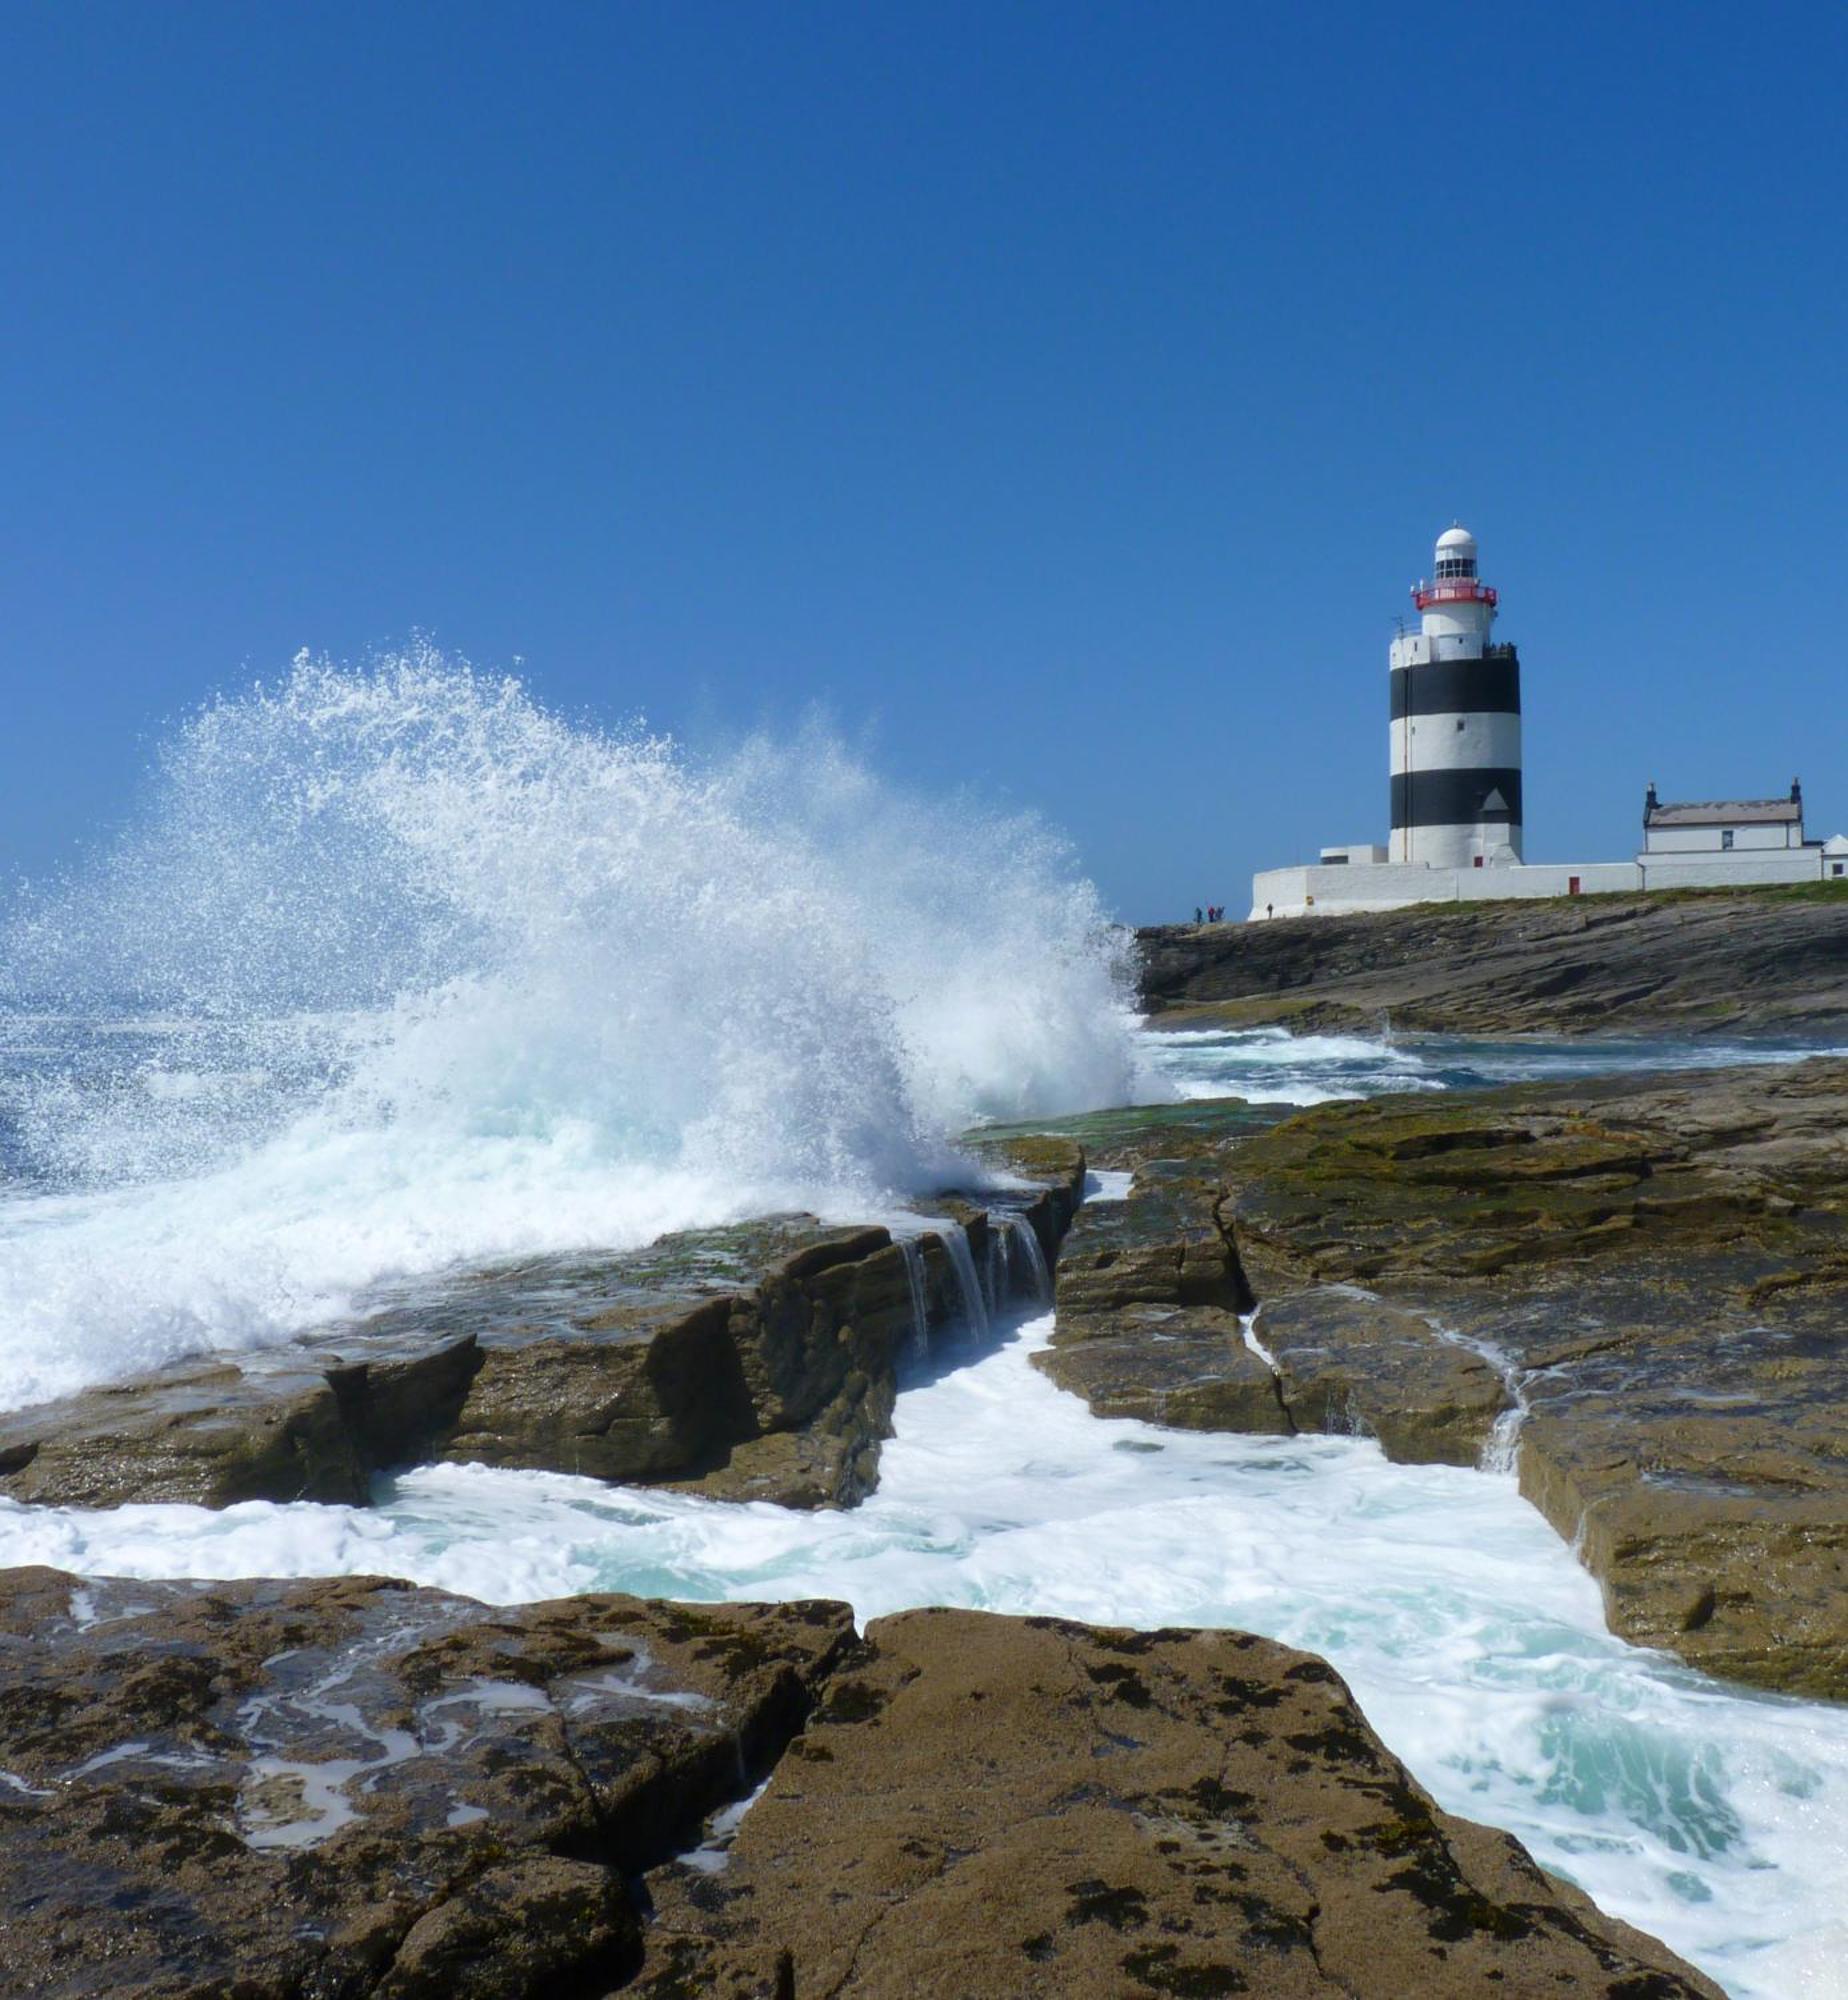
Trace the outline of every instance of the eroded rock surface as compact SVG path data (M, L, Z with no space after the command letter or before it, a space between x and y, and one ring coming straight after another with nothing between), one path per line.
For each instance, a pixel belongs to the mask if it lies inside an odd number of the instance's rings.
M805 1506L854 1502L872 1488L896 1390L898 1362L919 1335L960 1315L963 1296L941 1232L927 1232L906 1248L883 1227L829 1228L807 1215L676 1235L621 1257L554 1257L457 1279L441 1293L272 1350L186 1364L0 1418L0 1492L25 1501L92 1506L167 1500L219 1507L250 1498L365 1503L376 1471L436 1459L584 1474L613 1481L685 1483L715 1496ZM1004 1152L1003 1165L1028 1156L1044 1180L1003 1198L945 1199L978 1268L1029 1292L1077 1206L1085 1166L1081 1148L1066 1140Z
M1218 1160L1210 1148L1185 1158L1145 1160L1126 1200L1088 1202L1067 1236L1057 1273L1057 1320L1050 1343L1032 1361L1061 1386L1081 1395L1098 1415L1132 1417L1180 1428L1287 1433L1292 1427L1270 1366L1245 1340L1240 1318L1254 1302L1218 1210L1225 1196Z
M1802 892L1663 894L1416 907L1400 911L1249 924L1153 927L1139 932L1144 1007L1166 1025L1285 1023L1296 1030L1375 1026L1387 1019L1401 1029L1453 1034L1658 1032L1837 1033L1848 1027L1848 893L1822 886Z
M1254 1288L1312 1325L1357 1286L1451 1335L1491 1344L1507 1358L1532 1409L1518 1440L1522 1487L1600 1577L1613 1629L1720 1673L1802 1693L1848 1695L1848 1064L1814 1061L1797 1066L1526 1088L1445 1100L1324 1107L1254 1139L1232 1163L1232 1226Z
M1180 1158L1143 1160L1126 1200L1086 1205L1067 1240L1058 1275L1058 1320L1050 1345L1034 1356L1035 1365L1103 1416L1133 1417L1176 1428L1279 1435L1332 1430L1376 1435L1390 1455L1408 1462L1476 1463L1512 1398L1502 1374L1479 1353L1440 1333L1432 1321L1349 1285L1323 1286L1306 1295L1266 1291L1262 1311L1239 1249L1232 1217L1237 1156L1190 1124L1180 1134L1191 1149Z
M211 1584L84 1581L46 1569L0 1572L0 1907L7 1914L0 1994L258 2000L374 1995L406 2000L595 1994L621 1986L641 1960L641 1922L626 1879L697 1841L702 1817L752 1783L781 1753L835 1666L857 1649L846 1606L680 1607L605 1596L502 1610L377 1579Z
M1216 1145L1184 1126L1179 1160L1144 1166L1105 1243L1089 1211L1072 1243L1114 1258L1097 1275L1073 1261L1073 1311L1044 1367L1103 1412L1215 1429L1360 1430L1400 1460L1474 1463L1526 1407L1517 1435L1521 1486L1600 1578L1613 1630L1720 1674L1794 1692L1848 1696L1848 1063L1811 1063L1328 1105ZM1203 1255L1209 1222L1225 1243L1219 1306L1200 1309L1181 1274ZM1277 1365L1270 1405L1241 1350L1237 1299L1258 1298L1255 1334ZM1116 1267L1135 1281L1107 1289Z
M920 1995L1119 2000L1246 1994L1268 2000L1600 1996L1600 2000L1715 2000L1717 1987L1538 1868L1514 1839L1443 1814L1377 1740L1334 1671L1317 1658L1236 1632L1127 1632L958 1611L919 1611L875 1622L867 1632L870 1658L840 1672L738 1832L721 1873L670 1867L650 1878L656 1910L635 1992L650 1999L913 2000Z

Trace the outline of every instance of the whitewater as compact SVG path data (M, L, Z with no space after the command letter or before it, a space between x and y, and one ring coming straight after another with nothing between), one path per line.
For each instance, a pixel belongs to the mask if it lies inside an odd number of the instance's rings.
M1032 819L895 795L822 732L701 763L639 729L612 735L550 715L520 686L418 647L357 672L303 657L281 682L211 703L170 738L136 819L95 864L23 902L6 927L0 967L0 1407L32 1402L204 1350L271 1344L363 1305L369 1286L496 1257L644 1243L666 1231L792 1208L861 1220L962 1174L951 1141L971 1123L1124 1101L1138 1092L1128 952L1062 844Z
M952 1174L964 1128L1125 1103L1233 1094L1281 1104L1608 1069L1793 1059L1802 1048L1629 1042L1480 1044L1270 1032L1153 1036L1135 1028L1126 950L1061 843L1029 819L895 795L823 734L701 761L639 730L612 734L545 713L520 686L417 648L355 672L304 658L281 681L212 703L168 740L146 802L98 860L20 902L7 920L0 1001L0 1406L14 1406L202 1350L264 1344L496 1256L641 1243L666 1230L793 1206L857 1220L918 1207ZM1134 1624L1235 1624L1323 1652L1347 1676L1379 1732L1448 1808L1511 1829L1544 1861L1705 1968L1741 2000L1848 1995L1848 1711L1730 1689L1608 1635L1593 1582L1501 1471L1393 1466L1364 1438L1214 1438L1095 1418L1029 1364L1051 1321L1039 1314L942 1342L900 1396L878 1492L857 1510L811 1514L475 1467L424 1468L380 1485L375 1508L131 1506L104 1513L0 1505L0 1560L130 1576L393 1574L502 1603L600 1588L696 1599L844 1596L862 1618L926 1602Z

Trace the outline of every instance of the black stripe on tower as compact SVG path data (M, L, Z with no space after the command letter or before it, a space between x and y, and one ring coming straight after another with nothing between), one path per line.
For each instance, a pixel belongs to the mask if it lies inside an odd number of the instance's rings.
M1521 771L1517 768L1480 768L1432 770L1393 775L1391 782L1391 824L1395 831L1403 828L1488 824L1522 824Z
M1520 713L1519 662L1510 652L1506 657L1438 661L1391 669L1391 719L1397 721L1410 716L1461 713Z

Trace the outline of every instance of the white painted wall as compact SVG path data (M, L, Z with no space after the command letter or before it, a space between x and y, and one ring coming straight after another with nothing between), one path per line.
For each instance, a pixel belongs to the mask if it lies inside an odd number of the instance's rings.
M1499 866L1519 861L1525 831L1519 822L1492 822L1400 828L1395 836L1391 858L1396 863L1431 869L1475 867L1480 856L1482 865Z
M1422 632L1427 641L1440 644L1447 640L1460 640L1475 647L1478 654L1486 641L1495 617L1495 609L1481 600L1459 600L1432 606L1421 613ZM1447 653L1436 657L1451 657Z
M1825 878L1821 848L1812 847L1781 850L1680 856L1649 854L1641 857L1644 886L1652 890L1680 888L1742 886L1817 881Z
M1748 886L1830 879L1831 865L1848 865L1848 856L1826 857L1820 847L1741 855L1736 859L1711 856L1629 862L1540 864L1476 868L1432 868L1399 864L1292 867L1261 872L1254 877L1251 921L1265 921L1267 906L1277 917L1389 910L1419 903L1532 899L1570 895L1575 877L1581 895L1681 888Z
M1793 824L1742 825L1728 830L1734 834L1731 850L1725 848L1720 827L1656 827L1645 829L1645 852L1649 854L1693 853L1718 855L1743 850L1782 850L1801 847L1800 826Z
M1555 897L1573 894L1572 881L1578 880L1580 895L1634 891L1643 887L1640 868L1632 862L1592 864L1526 864L1512 868L1458 871L1457 900L1468 901Z
M1438 661L1475 660L1482 658L1489 641L1486 630L1474 630L1407 633L1399 636L1389 643L1389 668L1411 667Z

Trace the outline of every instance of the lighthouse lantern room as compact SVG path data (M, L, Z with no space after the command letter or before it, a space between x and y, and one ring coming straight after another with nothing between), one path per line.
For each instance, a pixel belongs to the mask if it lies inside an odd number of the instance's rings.
M1455 524L1437 538L1431 579L1412 586L1421 630L1396 637L1390 648L1391 738L1391 860L1396 863L1465 868L1519 863L1522 852L1521 734L1518 656L1513 645L1491 643L1498 593L1480 580L1476 539Z

